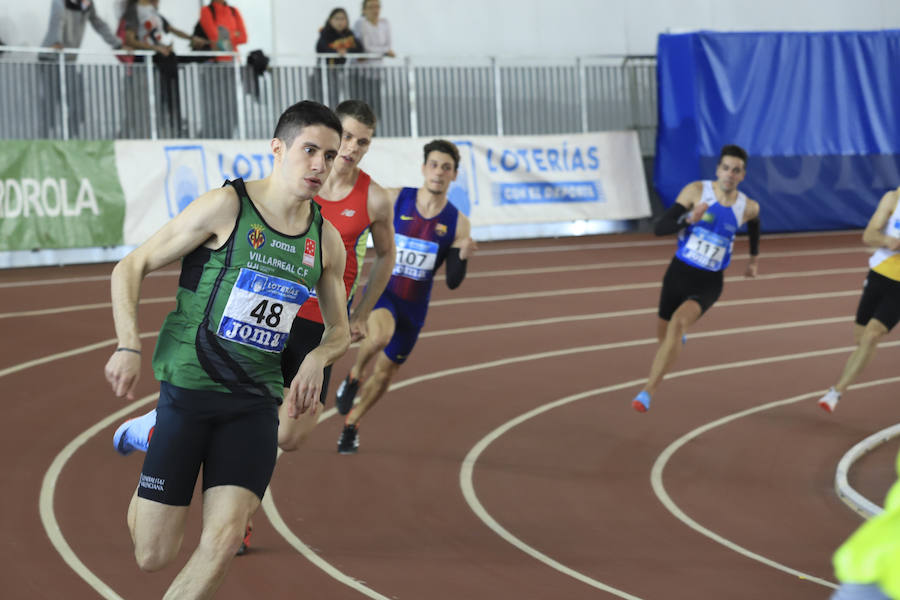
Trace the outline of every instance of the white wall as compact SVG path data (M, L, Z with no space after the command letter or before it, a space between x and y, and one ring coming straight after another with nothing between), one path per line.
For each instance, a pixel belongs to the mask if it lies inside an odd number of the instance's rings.
M391 22L396 53L420 56L558 56L612 54L655 54L657 34L669 30L828 30L900 28L900 2L893 0L650 0L381 0L383 17ZM342 3L331 0L231 0L243 13L250 38L245 50L260 48L269 53L310 55L314 50L317 32L334 6L343 6L354 21L360 14L361 0ZM39 45L43 38L49 13L49 0L0 0L0 39L15 45ZM161 0L161 12L179 28L191 31L198 17L200 0ZM101 14L113 28L117 21L114 6L118 0L94 0ZM106 46L90 28L83 47L100 49ZM178 41L176 51L187 46Z

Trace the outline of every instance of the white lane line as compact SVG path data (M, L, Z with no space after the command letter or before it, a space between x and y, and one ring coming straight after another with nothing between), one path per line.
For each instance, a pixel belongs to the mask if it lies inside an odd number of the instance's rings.
M559 406L600 393L619 390L639 384L644 380L638 379L571 396L549 403L527 412L501 425L479 441L467 454L462 463L459 476L459 482L464 498L472 511L494 533L527 555L556 570L583 583L621 598L632 600L640 600L640 598L611 586L569 567L536 549L517 537L497 522L483 506L477 496L473 480L475 464L482 453L490 444L516 426L532 418Z
M553 568L588 584L622 597L630 597L621 592L594 580L554 560L521 540L500 525L486 510L476 496L473 478L474 469L479 457L490 444L516 426L548 411L591 396L600 395L638 385L644 382L643 378L599 388L573 395L542 405L506 422L488 434L473 447L464 459L460 472L460 484L464 497L472 510L486 525L500 537L534 558ZM712 372L823 356L852 351L854 346L797 353L719 364L673 372L665 377L669 379ZM731 549L766 565L827 587L836 588L835 584L801 572L761 556L727 540L692 521L696 525L695 529ZM680 519L678 507L673 503L662 502ZM881 345L883 347L900 345L900 340ZM807 394L794 400L811 397L816 394ZM573 351L590 351L582 347ZM530 356L519 359L531 360ZM653 473L658 469L655 463Z
M478 252L479 256L497 256L513 254L531 254L536 253L596 250L623 248L664 246L675 246L673 238L664 239L627 242L592 243L582 244L501 249L485 249ZM109 281L109 275L101 275L43 279L6 282L0 282L0 289L49 285L62 285L103 281ZM826 236L860 235L858 231L823 232L816 232L789 234L768 234L764 236L764 240L775 239L787 239ZM150 273L147 277L161 277L178 276L181 272L177 270L163 270ZM831 252L842 253L844 249L830 249L821 253ZM480 277L485 275L470 273L468 277ZM371 263L373 258L367 257L364 262ZM776 256L773 252L762 256ZM738 243L743 243L743 238L737 238ZM869 251L865 249L856 248L860 251ZM783 256L784 252L777 255ZM849 247L846 251L852 251Z
M113 345L117 343L117 338L111 338L106 340L75 348L69 350L20 363L11 366L0 370L0 377L10 375L27 369L74 356L87 353L104 347ZM157 337L158 332L140 333L140 339Z
M459 334L496 331L513 328L542 326L543 325L604 319L613 317L655 313L656 308L650 308L629 311L589 314L503 323L442 330L422 333L418 338L434 337ZM831 317L783 323L778 323L703 332L694 332L690 334L691 339L724 335L730 335L735 333L754 332L817 325L844 323L849 324L853 318L850 314L845 316ZM656 338L648 338L639 341L649 343L656 343Z
M849 484L848 474L851 467L860 457L900 435L900 424L895 424L871 435L862 440L845 453L837 465L834 481L834 487L837 494L843 503L866 520L882 513L884 509L874 502L866 498Z
M576 272L620 268L632 268L667 265L673 260L671 256L664 259L656 259L636 261L626 261L595 263L586 265L555 266L487 271L474 271L466 274L466 278L487 278L501 276L510 276L568 272ZM788 258L808 256L820 256L830 254L848 254L868 252L865 248L852 247L854 248L841 248L810 251L797 251L761 254L763 260L773 258ZM864 274L866 269L864 264L854 269L839 269L838 272L849 272L858 271ZM436 280L444 279L445 275L437 275ZM746 257L733 257L734 262Z
M642 315L655 313L657 308L646 308L578 315L529 320L423 332L420 337L424 338L472 332L483 332L522 327L540 326L541 325ZM109 339L10 366L0 370L1 377L66 358L90 352L117 343L115 337ZM720 301L715 306L738 306L755 304L813 300L856 295L858 290L764 298L727 301ZM809 321L802 321L799 323L828 324L851 320L851 315L843 317L834 317ZM788 324L777 324L773 326L757 325L747 330L759 330L791 326ZM158 331L140 333L141 339L156 338ZM715 335L715 332L699 332L690 334L695 338ZM655 343L655 338L646 338L638 343ZM743 331L743 327L729 331Z
M476 445L464 460L460 477L463 494L475 514L499 536L524 552L557 570L595 587L624 598L636 598L567 567L526 544L501 526L486 512L475 494L471 474L478 456L491 442L516 425L551 409L591 395L628 388L643 383L644 379L637 379L569 397L533 410L500 427ZM576 354L656 343L654 337L624 342L597 345L531 354L442 370L414 377L391 385L388 391L395 391L412 385L445 377L518 363ZM741 361L732 363L686 370L668 375L666 379L724 369L758 365L852 351L854 346ZM307 556L312 552L283 522L275 507L274 495L270 489L267 495L272 501L263 505L263 509L268 517L270 508L276 514L271 518L282 523L275 529L302 555ZM706 336L725 335L729 333L747 333L759 330L757 326L695 334ZM792 322L767 325L767 329L818 324L814 321ZM318 421L319 424L338 413L332 408L323 412ZM899 341L881 345L884 347L900 345Z
M106 309L111 309L111 302L105 302L103 303L98 303L78 305L71 305L46 309L24 311L4 313L0 313L0 319L11 318L53 315L87 310ZM175 295L171 296L141 299L139 305L147 305L171 302L175 302Z
M675 452L692 440L715 428L753 414L811 399L823 394L826 390L820 390L764 404L726 416L690 431L664 449L655 462L651 471L651 484L656 495L663 505L677 518L689 527L731 550L771 567L827 587L838 588L836 584L801 572L771 560L734 543L696 522L677 506L666 491L663 482L663 472L667 464ZM900 382L900 377L893 377L852 385L849 389L858 389L891 383ZM897 346L900 342L891 342L890 346Z
M111 415L71 442L54 460L44 477L40 497L41 520L54 546L66 562L77 574L102 595L106 593L107 586L100 581L80 562L66 542L60 531L53 512L53 496L59 475L71 455L93 435L156 398L155 394L132 404ZM447 376L521 362L562 356L578 353L613 349L655 343L654 337L638 340L539 353L525 356L507 358L474 365L443 370L415 377L393 384L388 391L393 391L419 383ZM322 560L291 531L282 520L274 503L273 495L270 490L266 496L271 500L263 503L263 509L273 526L293 548L333 577L355 589L363 585L351 577L345 575ZM26 369L113 345L117 341L114 338L16 365L0 371L0 378ZM707 332L697 332L693 337L703 337L756 331L837 322L847 317L836 317L798 322L773 324ZM337 413L332 407L320 416L319 422L326 420ZM141 339L156 337L157 331L140 334ZM841 348L830 352L849 351L853 348ZM637 385L634 381L622 386ZM104 598L119 598L114 595Z
M558 297L571 295L626 291L630 290L659 288L661 283L645 283L602 286L596 286L545 291L515 293L511 294L437 300L431 300L429 307L476 303L482 303L540 298ZM783 301L820 299L861 294L861 287L855 290L772 297L765 297L740 300L716 302L716 306L728 305L738 302L748 304L768 303L777 298Z
M39 512L44 529L52 544L67 565L102 597L108 600L124 600L116 592L94 574L78 557L66 540L57 521L53 505L57 481L65 465L81 446L108 426L124 418L132 412L158 399L158 392L136 401L108 416L80 434L68 444L54 459L43 478L39 498Z
M486 302L565 295L569 293L575 294L612 292L645 289L653 289L661 287L661 280L628 284L623 284L531 292L507 295L466 297L431 301L430 306L461 304L471 302ZM761 280L790 279L859 273L861 278L865 275L865 270L860 268L840 268L763 274L751 279L740 276L725 277L725 283L751 282ZM0 319L54 315L85 310L111 309L111 302L78 305L70 305L54 308L14 312L0 313ZM139 304L148 305L175 301L175 295L141 299ZM542 272L541 268L527 273L523 272L514 274L529 274ZM558 272L567 269L553 269ZM855 293L861 293L858 289Z
M102 275L75 277L57 278L33 280L28 280L8 282L0 282L0 289L50 285L63 285L103 281L109 281L110 274ZM146 277L161 277L176 276L180 274L180 271L174 270L162 270L149 273Z
M281 517L274 502L271 488L267 488L267 492L264 496L262 503L262 508L274 529L301 555L334 579L370 598L378 600L392 600L385 596L370 588L361 582L345 574L325 560L299 539Z
M502 277L525 275L538 275L544 273L556 273L590 271L610 269L663 266L672 262L672 256L662 259L606 262L593 263L588 265L562 265L554 267L536 267L525 269L504 269L492 271L471 270L466 276L471 279L479 278ZM92 275L83 277L62 277L51 279L40 279L24 281L14 281L0 282L0 289L28 287L48 285L68 285L76 283L87 283L99 281L109 281L109 275ZM836 254L852 254L870 252L867 248L860 246L849 246L841 248L824 248L820 250L795 250L783 252L770 252L762 255L763 259L770 258L790 258L808 256L822 256ZM170 277L179 275L179 271L166 270L149 273L146 277ZM624 242L628 245L643 245L637 242ZM860 272L865 273L865 265L860 265ZM443 280L445 275L438 275L434 279ZM734 260L738 261L745 257L735 256ZM588 248L577 248L583 250Z
M675 246L675 237L669 236L656 239L649 239L641 241L613 242L599 242L568 245L546 246L534 246L519 248L497 249L487 249L478 251L479 255L497 256L501 255L535 253L598 250L622 248L666 246ZM847 231L787 233L781 234L764 234L762 240L779 240L818 237L839 236L862 236L862 230L851 230ZM747 238L741 236L735 239L739 243L746 243Z

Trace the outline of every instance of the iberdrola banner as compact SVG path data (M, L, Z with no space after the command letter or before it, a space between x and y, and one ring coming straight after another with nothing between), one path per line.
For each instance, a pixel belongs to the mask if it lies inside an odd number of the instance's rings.
M0 150L0 251L123 245L126 206L124 194L117 172L114 145L111 141L70 142L6 140Z
M138 245L201 194L233 178L257 179L270 175L274 161L269 140L166 140L160 141L78 142L9 142L0 152L2 250ZM636 132L604 132L558 136L448 138L458 146L461 157L457 177L449 191L450 201L471 218L473 226L563 223L584 220L625 220L650 216L650 206ZM377 138L360 166L384 187L422 186L423 147L431 138Z

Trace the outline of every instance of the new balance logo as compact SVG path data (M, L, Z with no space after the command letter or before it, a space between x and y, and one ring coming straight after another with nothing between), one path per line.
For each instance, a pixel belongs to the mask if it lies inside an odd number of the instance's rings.
M356 211L352 209L344 209L340 214L340 215L345 216L349 218L354 216Z

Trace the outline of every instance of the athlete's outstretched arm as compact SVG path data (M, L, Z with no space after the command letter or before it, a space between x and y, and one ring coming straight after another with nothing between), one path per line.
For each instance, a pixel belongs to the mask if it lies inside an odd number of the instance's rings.
M117 397L125 396L132 401L140 369L140 355L141 347L137 318L137 309L142 281L147 274L168 264L204 244L221 245L229 236L237 215L238 199L231 187L213 190L201 196L188 205L184 211L171 220L146 241L117 263L111 275L111 293L114 323L117 339L117 348L105 365L105 375Z
M874 248L886 248L890 250L896 250L900 249L900 239L885 235L883 231L897 205L900 194L897 190L893 190L886 193L881 199L875 212L870 219L863 233L863 242L867 245Z
M366 336L367 332L366 322L376 302L385 288L391 276L395 260L395 248L393 218L393 207L400 189L391 190L391 194L372 180L370 184L367 205L371 223L370 228L375 252L375 256L362 297L352 312L350 319L351 341L358 341Z
M322 237L321 235L323 271L316 285L316 290L324 325L324 332L318 346L307 354L301 363L284 399L288 406L288 417L295 418L305 412L319 401L323 380L323 369L334 362L344 354L349 347L350 337L346 307L347 301L343 275L345 267L346 253L339 233L331 223L323 220Z

